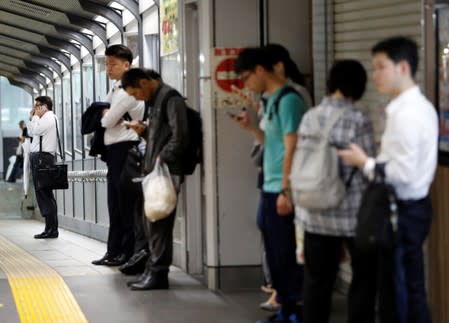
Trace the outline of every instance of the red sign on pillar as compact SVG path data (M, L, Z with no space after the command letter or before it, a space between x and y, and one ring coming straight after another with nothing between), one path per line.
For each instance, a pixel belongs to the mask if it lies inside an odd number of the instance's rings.
M232 85L236 86L239 88L243 88L243 84L239 79L234 70L235 66L235 62L238 54L241 50L240 48L213 48L213 74L214 81L212 90L216 108L226 108L239 107L241 104L237 96L232 93Z

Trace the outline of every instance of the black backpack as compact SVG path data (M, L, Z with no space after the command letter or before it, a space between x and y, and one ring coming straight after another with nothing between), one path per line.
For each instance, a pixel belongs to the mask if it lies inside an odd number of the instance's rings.
M393 187L385 182L385 177L384 173L376 168L375 173L375 178L369 184L363 194L359 210L357 216L357 223L355 235L355 244L362 252L374 252L377 248L381 247L389 249L394 247L397 237L397 223L398 219L396 197Z
M184 152L183 159L183 175L189 175L193 174L197 164L202 162L203 152L203 143L202 120L199 112L193 109L186 105L186 112L189 131L189 143ZM170 98L177 96L183 97L179 92L173 89L168 92L165 96L162 102L162 107L165 107Z

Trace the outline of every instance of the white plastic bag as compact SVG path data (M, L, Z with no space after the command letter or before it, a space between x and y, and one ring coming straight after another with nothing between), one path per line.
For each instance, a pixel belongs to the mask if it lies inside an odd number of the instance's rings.
M150 173L143 179L142 184L144 196L144 206L145 214L149 221L155 222L166 217L175 209L177 202L177 196L167 165L158 159L152 172Z

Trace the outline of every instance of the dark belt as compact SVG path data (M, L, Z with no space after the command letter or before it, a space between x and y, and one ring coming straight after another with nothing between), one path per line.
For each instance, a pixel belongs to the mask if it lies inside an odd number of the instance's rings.
M408 199L402 200L398 199L397 202L398 206L409 206L418 204L426 202L428 200L428 196L425 197L421 199Z

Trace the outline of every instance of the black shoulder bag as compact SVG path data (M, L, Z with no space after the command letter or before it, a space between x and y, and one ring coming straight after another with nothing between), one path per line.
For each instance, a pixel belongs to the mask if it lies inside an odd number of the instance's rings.
M357 223L355 237L355 244L361 251L368 252L375 251L378 247L388 248L392 248L395 244L398 222L398 218L396 196L393 187L385 182L385 175L383 170L376 165L375 174L375 178L371 181L363 194L357 217Z
M47 165L39 166L35 174L36 178L36 189L39 190L68 189L67 166L65 163L65 155L62 150L60 140L57 122L56 117L55 119L56 130L59 150L61 156L62 162L61 164ZM39 152L42 153L42 136L40 136L40 147Z

